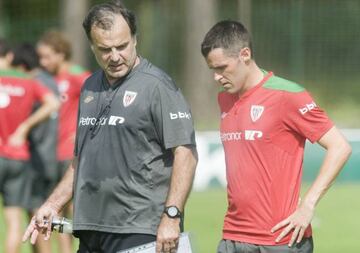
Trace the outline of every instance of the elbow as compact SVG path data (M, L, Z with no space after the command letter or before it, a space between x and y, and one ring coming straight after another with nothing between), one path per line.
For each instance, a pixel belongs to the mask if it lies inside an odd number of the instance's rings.
M194 147L192 148L192 152L194 159L194 169L196 169L199 159L197 149L198 148Z
M343 149L344 155L346 158L346 160L348 160L352 153L352 148L351 146L347 141L346 144Z
M58 111L60 108L61 103L59 99L56 99L56 101L54 101L54 106L53 111Z
M344 161L347 161L351 155L352 153L352 148L350 144L345 140L343 142L339 143L334 147L337 151L340 156L341 156Z
M51 93L52 94L47 94L44 99L43 102L47 109L51 113L59 110L61 103L59 99L53 94Z
M193 171L195 171L198 163L198 154L196 146L195 145L193 146L188 146L189 155L191 158L191 167Z
M53 98L48 101L50 101L49 105L51 112L54 112L59 110L61 103L59 99L54 96L53 97Z

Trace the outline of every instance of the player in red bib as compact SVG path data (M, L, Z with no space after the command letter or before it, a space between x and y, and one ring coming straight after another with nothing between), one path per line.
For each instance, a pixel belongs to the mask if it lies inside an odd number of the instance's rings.
M308 253L313 252L313 246L310 223L313 217L315 206L333 182L351 153L349 144L324 112L320 109L306 90L295 83L278 77L259 68L253 59L250 35L241 23L233 21L221 21L211 28L204 38L201 49L209 67L214 71L214 79L225 91L219 93L218 100L221 111L221 120L220 135L225 150L228 200L228 208L223 227L223 238L218 247L218 253L259 252L293 252L297 250ZM327 150L318 177L300 202L300 191L305 140L318 143Z
M40 39L37 45L37 49L40 59L40 63L49 73L53 75L57 83L60 96L61 104L59 115L59 120L57 152L57 157L58 163L57 170L58 174L54 178L52 188L60 181L73 158L75 139L78 106L81 88L84 82L90 73L79 66L74 64L70 61L71 57L71 44L61 32L53 30L45 33ZM72 252L71 237L67 235L60 235L59 237L62 253ZM69 215L72 213L69 209L65 215Z
M69 41L60 32L54 31L46 32L38 43L37 47L40 58L41 65L50 73L54 76L57 82L60 94L62 104L61 105L59 119L59 137L57 155L58 161L68 161L72 159L73 155L78 105L78 101L82 85L90 73L81 67L70 62L71 54L71 46Z
M44 86L32 79L22 71L10 67L13 58L13 54L7 46L5 42L0 40L0 191L4 208L4 212L6 227L5 253L15 253L20 252L23 209L26 204L28 191L27 186L27 162L30 157L29 148L27 138L31 129L43 120L44 120L53 112L57 110L59 103L54 94ZM32 108L36 102L40 102L41 106L36 111L32 112Z

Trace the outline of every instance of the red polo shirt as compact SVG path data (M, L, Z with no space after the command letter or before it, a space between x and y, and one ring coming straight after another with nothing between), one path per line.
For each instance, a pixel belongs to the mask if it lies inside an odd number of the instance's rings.
M59 161L70 160L73 158L74 146L76 130L78 106L81 89L84 82L90 74L89 72L85 71L79 66L74 66L67 72L63 72L55 77L58 85L60 95L61 105L59 112L59 129L57 151L57 158Z
M219 93L218 100L221 110L221 139L224 146L228 187L228 209L225 217L222 238L232 240L263 245L275 245L275 240L281 231L272 234L270 231L272 227L295 211L298 202L301 183L304 146L307 138L312 142L318 141L333 125L324 112L315 103L311 96L301 86L273 75L267 72L265 78L257 85L239 97L225 92ZM291 238L289 234L279 244L287 244ZM306 238L312 234L310 225L305 234Z
M34 103L42 100L44 96L51 92L47 88L21 72L13 70L7 71L0 71L0 156L10 159L17 160L28 160L30 156L27 141L24 145L18 146L12 146L8 144L8 139L15 131L19 125L23 122L31 115Z

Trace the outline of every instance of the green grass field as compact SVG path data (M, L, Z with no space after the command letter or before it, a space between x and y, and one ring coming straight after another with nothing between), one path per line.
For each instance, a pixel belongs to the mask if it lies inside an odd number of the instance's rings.
M360 253L360 221L359 217L360 213L360 184L341 184L339 183L334 185L318 206L315 217L313 221L313 226L315 246L315 253ZM226 194L224 189L214 189L204 192L193 192L190 197L187 206L185 227L186 231L190 231L195 253L211 253L216 252L216 248L221 236L221 231L223 218L226 208ZM1 214L0 221L0 249L3 253L4 227L4 222ZM28 244L24 244L22 253L31 253L30 248Z

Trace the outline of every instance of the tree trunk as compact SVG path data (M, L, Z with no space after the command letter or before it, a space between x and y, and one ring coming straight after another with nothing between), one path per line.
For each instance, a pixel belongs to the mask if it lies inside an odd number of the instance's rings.
M203 129L207 130L217 128L219 117L219 112L217 104L217 95L218 89L213 78L213 73L209 70L200 50L202 40L209 29L215 24L216 8L216 0L186 0L186 16L183 18L186 25L185 38L185 51L184 82L183 86L185 95L191 106L194 121L197 129Z
M85 33L82 27L82 23L88 10L89 6L89 0L62 0L61 3L61 10L62 24L65 34L71 39L72 45L72 60L77 63L84 66L89 67L86 63L87 63L87 58L86 58L88 50L88 44Z

